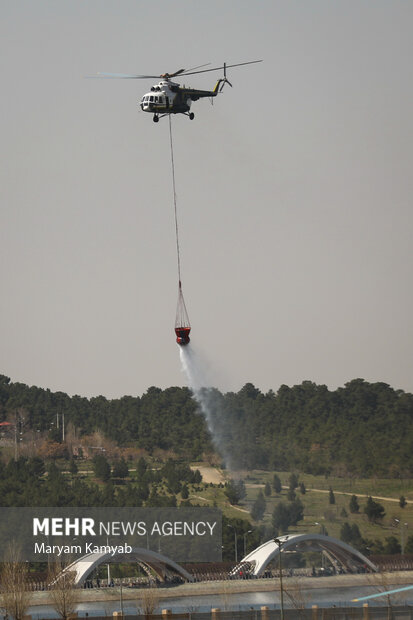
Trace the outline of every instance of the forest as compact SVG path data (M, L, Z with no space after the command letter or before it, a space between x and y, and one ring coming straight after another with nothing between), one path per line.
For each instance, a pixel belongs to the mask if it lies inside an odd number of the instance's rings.
M370 383L358 377L335 390L307 381L291 387L282 384L277 391L262 392L249 382L237 392L222 393L215 389L206 390L214 427L219 429L219 439L223 454L229 455L232 469L262 469L282 471L298 471L320 475L410 477L413 473L413 395L383 383ZM102 396L87 398L14 382L4 375L0 375L0 422L15 420L17 414L24 419L25 430L54 434L52 424L57 414L64 414L66 422L71 424L79 435L89 434L98 429L119 445L141 448L151 454L157 448L191 460L199 460L216 451L203 417L187 388L171 387L164 390L152 386L141 396L130 396L109 400Z
M195 494L209 486L203 483L199 470L194 471L186 464L169 459L156 470L142 456L133 466L133 473L129 471L127 463L121 459L111 467L104 455L98 454L93 459L93 474L91 478L78 471L75 461L71 461L67 471L62 471L53 461L45 462L38 457L12 459L6 463L0 462L0 507L48 507L144 507L155 508L199 506L196 501L187 499L190 493ZM246 519L230 518L222 514L222 531L223 559L230 560L234 555L234 542L233 527L239 533L238 550L242 554L242 536L246 533L250 534L248 540L249 548L253 549L268 537L264 525L257 526L252 533L250 521ZM61 468L65 462L60 461Z

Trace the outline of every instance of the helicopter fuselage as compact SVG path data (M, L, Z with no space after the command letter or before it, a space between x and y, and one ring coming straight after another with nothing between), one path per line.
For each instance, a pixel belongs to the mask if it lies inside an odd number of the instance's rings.
M153 115L153 121L158 122L161 117L173 114L183 114L188 116L191 121L194 117L194 113L190 111L192 102L205 97L211 98L215 97L222 91L225 84L232 86L231 82L226 78L226 72L227 68L253 64L261 62L263 60L256 60L228 65L225 62L222 66L205 69L200 69L210 64L200 65L191 69L181 69L171 73L167 72L160 75L138 75L119 73L100 73L91 77L108 79L112 78L125 79L153 79L162 78L159 83L151 87L151 91L143 96L139 102L142 111L152 113ZM182 86L171 79L179 75L180 77L210 72L214 72L223 69L223 76L217 82L213 90L201 90Z
M157 84L151 87L151 91L143 96L139 103L142 111L154 114L154 120L158 120L159 116L163 116L169 114L184 114L189 115L192 120L194 114L189 114L192 102L204 97L215 97L218 93L218 91L221 80L218 80L214 90L210 91L187 88L169 80L163 80Z

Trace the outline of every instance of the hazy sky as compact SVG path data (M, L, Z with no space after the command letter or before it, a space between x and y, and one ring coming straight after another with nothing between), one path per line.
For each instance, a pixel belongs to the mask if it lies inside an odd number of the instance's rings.
M86 396L140 395L150 386L184 385L174 333L177 280L168 120L163 118L157 125L136 104L156 80L84 80L99 71L156 74L211 62L214 66L263 58L264 63L229 70L230 87L210 105L208 99L194 103L195 121L181 115L173 118L183 289L192 326L192 344L208 358L220 390L239 390L248 380L264 391L311 380L335 388L356 377L389 383L396 388L413 391L412 357L413 109L413 5L410 1L286 0L178 0L153 3L139 0L0 0L1 134L0 196L1 200L0 264L1 268L0 371L15 381ZM192 87L212 88L220 72L181 80Z

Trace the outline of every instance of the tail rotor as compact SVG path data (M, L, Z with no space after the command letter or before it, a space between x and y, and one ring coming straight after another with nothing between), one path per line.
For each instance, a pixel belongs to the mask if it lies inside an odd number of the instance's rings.
M220 87L219 92L222 92L223 89L225 84L227 83L231 87L233 87L232 83L227 79L226 74L226 64L225 62L223 66L224 72L224 77L222 78Z

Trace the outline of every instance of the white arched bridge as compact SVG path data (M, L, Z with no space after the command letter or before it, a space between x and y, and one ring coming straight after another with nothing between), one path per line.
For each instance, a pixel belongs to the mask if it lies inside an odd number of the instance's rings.
M241 569L244 573L260 577L270 562L278 558L281 550L282 554L289 552L322 552L329 560L332 565L337 568L342 568L350 572L356 572L361 569L367 569L374 572L378 571L377 567L365 556L349 545L335 538L319 534L303 534L299 535L287 535L278 537L279 544L273 539L265 543L244 557L238 565L230 573L235 576Z
M83 556L73 562L64 569L61 574L66 573L75 573L74 578L75 585L82 585L88 578L91 573L102 564L128 562L134 561L141 566L144 571L149 575L153 572L162 581L169 580L177 576L186 581L193 581L192 575L182 567L169 558L159 553L143 548L134 547L130 553L124 554L100 553L91 553Z
M276 543L274 539L263 544L244 557L230 573L233 577L241 572L258 577L262 575L268 565L279 558L280 548L282 554L289 553L322 552L336 569L343 569L349 572L356 572L361 569L377 572L378 568L365 556L349 545L335 538L318 534L303 534L299 535L287 535L279 537ZM136 561L148 575L155 575L162 581L170 580L177 577L190 582L194 581L194 577L186 570L170 558L150 550L136 547L129 554L93 553L85 555L68 565L61 573L75 573L74 580L75 584L79 586L83 584L93 572L97 568L102 564Z

